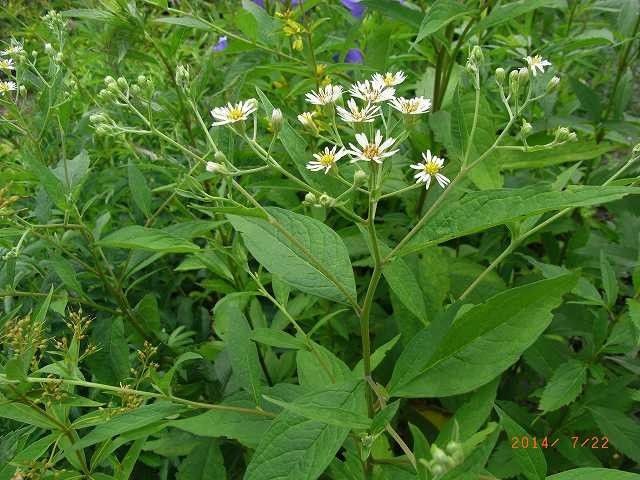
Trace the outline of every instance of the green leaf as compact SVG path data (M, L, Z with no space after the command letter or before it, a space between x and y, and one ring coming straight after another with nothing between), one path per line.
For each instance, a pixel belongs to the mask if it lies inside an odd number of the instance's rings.
M249 448L255 448L272 421L272 417L265 415L260 415L234 411L222 410L210 410L210 411L186 418L172 421L168 425L200 436L218 438L228 438L236 440ZM220 405L246 408L255 408L255 401L248 399L246 392L241 392L243 398L232 398L225 401Z
M525 477L529 480L544 480L547 470L547 464L541 448L518 448L512 450L513 455L520 466ZM517 437L529 436L528 432L512 419L502 410L496 406L495 408L500 417L502 425L510 438Z
M571 186L561 191L556 191L544 186L533 186L525 188L489 190L470 192L459 200L450 202L443 206L399 253L405 254L455 238L482 231L495 226L505 224L523 218L569 207L580 207L600 204L620 199L627 195L640 193L640 189L633 187L603 186Z
M193 352L185 352L178 356L173 365L156 383L156 385L160 391L166 394L171 395L171 384L174 376L176 372L180 365L188 361L202 359L202 356L200 354Z
M619 291L616 274L606 257L605 253L602 249L600 252L600 265L603 288L605 292L606 300L608 306L611 307L616 303Z
M77 280L76 273L73 267L67 260L60 256L56 256L51 259L51 265L66 287L78 294L83 294L83 290L79 281Z
M83 182L89 170L90 162L89 156L86 150L82 150L77 156L70 160L61 160L56 167L52 171L65 186L67 191L71 192Z
M65 189L62 183L53 172L52 170L42 163L36 158L26 154L24 157L27 169L31 171L36 177L48 196L55 205L62 210L66 210L67 204L67 199L65 193Z
M597 123L601 120L603 107L603 103L600 96L597 92L585 83L575 78L571 77L568 79L572 89L578 98L582 107L587 113L591 122L593 123Z
M503 4L493 9L490 14L480 21L472 30L473 33L487 29L511 20L527 13L542 7L552 6L558 3L556 0L520 0Z
M131 161L129 161L128 168L128 182L131 195L137 207L148 217L151 212L151 207L152 195L147 183L146 179L135 164Z
M128 378L130 374L129 351L124 330L124 324L122 318L101 318L95 322L92 334L92 342L101 348L95 354L88 358L88 362L94 375L102 382L110 384L117 384Z
M420 26L415 42L417 43L423 40L424 38L437 32L453 21L469 13L471 9L463 4L454 0L436 0L431 6L425 15Z
M154 22L175 25L203 30L209 31L213 29L208 23L200 19L194 17L188 16L181 17L161 17L153 19Z
M365 415L355 410L356 397L364 395L364 381L351 381L345 383L330 385L313 392L300 396L293 402L286 402L264 395L265 399L274 404L280 406L284 409L309 419L340 427L346 427L363 430L368 429L372 420ZM354 397L352 402L349 397Z
M226 350L231 362L231 367L242 388L253 396L256 405L261 404L261 387L263 376L259 360L257 347L251 340L251 330L248 322L245 316L235 303L235 308L229 308L230 321L226 335Z
M640 480L640 475L634 473L611 469L601 468L578 468L546 477L546 480Z
M285 332L271 328L258 327L252 330L251 335L251 339L257 342L274 347L297 350L306 349L307 347L304 341Z
M459 316L450 326L448 320L436 321L413 338L401 355L395 367L389 387L390 396L411 397L436 397L453 395L468 392L492 380L518 360L521 354L538 338L551 322L552 316L551 311L561 303L562 296L571 290L578 279L572 274L532 283L505 291L474 307Z
M348 381L353 379L354 375L346 364L329 350L322 346L313 342L314 351L299 350L296 355L298 378L300 385L307 386L314 388Z
M110 234L97 242L100 245L104 247L145 250L150 251L168 253L190 253L199 251L198 246L181 237L161 230L135 225L122 228Z
M414 28L418 28L420 24L419 16L421 12L408 8L396 0L361 0L361 3L372 10L376 11L387 17L401 21Z
M262 438L248 466L243 480L314 480L323 473L347 437L350 428L331 425L322 422L308 419L289 410L285 410L278 415ZM341 408L348 411L356 410L356 397L346 392L341 396L324 395L322 389L305 397L308 404L315 403L319 407Z
M356 297L355 281L348 253L343 241L337 233L320 221L279 208L271 207L267 211L279 225L280 229L268 221L260 219L227 215L233 227L241 233L247 247L253 256L272 273L279 276L282 280L301 291L339 302L348 303Z
M143 406L114 417L99 425L73 445L73 450L81 449L101 442L121 434L135 430L163 420L182 411L184 407L166 402L160 401L152 404Z
M582 362L578 360L572 359L558 367L544 389L540 401L540 409L546 412L555 410L571 403L580 395L583 386L586 382L587 378L587 366Z
M498 157L499 167L504 170L524 169L535 168L543 168L558 164L596 159L603 155L615 149L615 144L604 142L598 144L592 141L578 141L563 145L557 146L552 149L526 152L511 150L503 150L499 152Z
M414 314L425 326L427 322L427 316L423 292L420 288L419 283L413 271L405 261L401 258L397 258L383 266L383 274L385 279L398 298L412 314Z
M14 420L23 423L54 431L58 430L59 426L49 418L43 414L38 410L26 405L18 403L8 403L5 401L0 402L0 417Z
M589 409L601 432L608 437L611 443L616 449L636 462L640 463L640 449L637 448L640 444L640 423L622 412L611 408L594 406Z
M204 442L196 447L182 462L178 470L177 480L226 480L227 476L223 457L217 441L211 440Z

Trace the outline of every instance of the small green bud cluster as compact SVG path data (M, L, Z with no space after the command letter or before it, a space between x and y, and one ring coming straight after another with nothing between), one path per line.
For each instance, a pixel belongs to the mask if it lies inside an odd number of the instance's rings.
M476 45L472 48L466 64L466 69L473 77L474 86L476 89L480 89L479 80L479 69L482 64L484 60L484 56L481 47Z
M556 130L554 142L557 143L563 143L569 141L577 141L577 136L575 132L571 132L567 127L560 127Z
M322 207L331 208L335 206L336 202L335 198L330 196L325 193L318 195L311 192L307 192L303 201L303 204L315 207Z
M183 64L177 66L175 74L175 79L176 83L180 88L184 90L188 90L190 81L190 70L188 65L181 65Z
M100 112L95 114L90 115L89 121L98 136L116 135L119 131L118 127L112 119L105 113Z
M446 446L444 450L440 448L434 443L431 447L431 460L427 462L423 460L420 461L425 464L431 473L434 480L442 477L449 471L459 465L464 461L464 452L461 444L452 440Z
M51 10L41 18L49 30L53 32L58 33L66 30L67 26L67 20L58 12L54 10Z

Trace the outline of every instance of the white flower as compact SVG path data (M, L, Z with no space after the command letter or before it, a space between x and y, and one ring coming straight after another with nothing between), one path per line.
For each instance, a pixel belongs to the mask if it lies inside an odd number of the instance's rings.
M544 59L539 55L536 55L532 57L530 56L524 57L524 59L527 63L534 77L537 75L538 70L541 74L544 73L544 68L553 65L548 60Z
M9 58L5 59L0 58L0 70L15 70L15 66L13 62L13 59Z
M391 87L387 87L383 85L373 83L368 80L361 82L357 82L350 87L349 93L353 96L371 103L379 103L393 99L395 94L395 89Z
M353 144L349 145L351 149L347 152L356 158L351 159L352 163L360 160L367 161L373 161L379 164L382 164L384 159L393 155L399 150L397 149L386 151L394 144L395 139L391 137L387 139L383 142L383 138L381 133L378 129L375 134L375 138L370 142L367 138L365 134L361 133L356 134L356 140L361 148L359 148Z
M374 121L375 117L380 115L380 106L368 104L361 109L358 107L354 99L349 99L347 103L349 110L339 106L336 107L337 113L343 121L356 123L363 122L370 122Z
M414 115L426 113L431 107L431 100L425 98L421 96L408 99L403 97L394 98L390 101L390 105L395 109L405 114L410 114Z
M252 99L245 101L241 101L234 105L230 103L224 107L217 107L212 110L211 114L216 121L211 125L216 126L223 125L237 122L247 120L249 116L257 110L257 102Z
M15 82L11 81L0 81L0 96L4 96L4 94L13 91L17 90L17 86Z
M306 166L307 169L315 172L324 170L326 175L336 163L339 160L349 152L342 148L340 150L336 151L338 147L334 145L332 149L325 147L324 150L319 153L314 153L313 156L316 160L308 162Z
M0 56L7 56L16 55L20 54L23 50L23 48L21 44L15 43L10 47L4 50L0 51Z
M425 182L425 188L428 189L433 176L442 188L444 188L450 183L450 180L440 172L444 164L444 159L431 154L430 150L427 150L426 154L422 152L422 156L425 162L410 165L411 168L419 171L413 177L417 179L415 183Z
M317 105L326 105L331 103L335 103L341 96L343 92L342 86L334 86L329 84L327 86L319 88L317 92L310 92L305 95L307 102Z
M401 84L407 78L403 71L399 71L395 73L388 72L384 75L377 73L373 75L372 79L372 83L377 86L388 87L392 87Z

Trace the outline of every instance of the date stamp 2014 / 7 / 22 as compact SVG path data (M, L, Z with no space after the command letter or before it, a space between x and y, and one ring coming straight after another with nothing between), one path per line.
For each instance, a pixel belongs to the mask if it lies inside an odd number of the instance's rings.
M607 436L600 435L586 436L557 437L553 436L547 436L541 437L524 435L526 436L515 436L511 437L511 449L518 449L539 448L543 449L552 448L557 448L562 441L569 441L572 448L609 449L609 440Z

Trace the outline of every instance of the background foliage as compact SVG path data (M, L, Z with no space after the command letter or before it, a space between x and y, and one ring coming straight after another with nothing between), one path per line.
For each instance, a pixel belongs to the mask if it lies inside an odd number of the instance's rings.
M0 96L0 284L2 341L0 387L0 478L182 479L429 479L626 480L640 477L640 361L639 201L636 194L640 104L637 100L639 0L397 1L391 0L278 2L125 0L90 1L5 1L0 7L1 49L23 42L15 80L25 89ZM367 215L367 196L350 195L347 204L329 202L347 189L334 178L304 169L319 144L295 119L308 108L303 95L328 81L344 85L380 72L403 70L409 78L398 90L405 96L421 95L432 99L432 111L407 128L401 151L389 161L375 222L351 222ZM560 125L577 132L577 141L538 151L521 151L521 123L509 123L493 74L497 66L512 71L531 53L550 59L554 66L537 80L542 92L554 73L562 78L558 87L526 110L529 146L551 144ZM209 129L211 108L256 96L257 141L279 164L265 169L256 148L221 127ZM456 179L468 158L482 161L449 191L435 186L391 196L407 184L407 167L427 149L447 158L445 174ZM139 115L104 88L107 75L120 87L148 99ZM216 159L253 172L237 176L206 172L203 164ZM474 45L482 46L478 96L466 62ZM378 266L367 231L373 226L382 256L397 255ZM281 131L269 121L274 106L285 112ZM412 238L395 248L427 212L427 220ZM498 136L511 148L491 149Z

